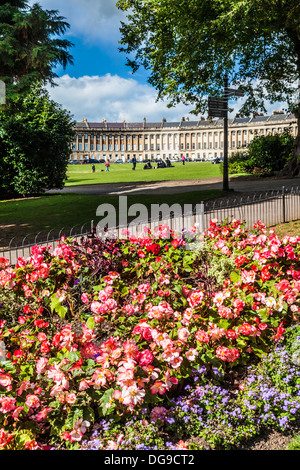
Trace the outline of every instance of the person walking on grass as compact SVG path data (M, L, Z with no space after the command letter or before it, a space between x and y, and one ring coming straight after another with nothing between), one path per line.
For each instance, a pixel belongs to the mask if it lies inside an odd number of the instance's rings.
M134 155L132 159L132 163L133 165L132 170L135 170L136 166L136 158Z
M185 163L185 156L182 156L182 162L184 166Z
M107 159L105 164L106 168L106 170L104 171L108 172L109 171L110 163L108 159Z

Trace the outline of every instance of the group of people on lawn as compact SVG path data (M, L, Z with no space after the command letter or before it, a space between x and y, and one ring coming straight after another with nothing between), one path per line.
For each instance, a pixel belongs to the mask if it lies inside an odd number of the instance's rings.
M172 165L170 160L167 157L166 161L160 159L157 164L157 167L151 165L151 162L149 161L145 164L143 169L145 170L149 169L162 168L167 168L174 167L174 165ZM132 158L132 163L133 165L132 170L135 170L137 162L135 157ZM109 171L110 164L109 160L106 160L105 164L106 170L104 171ZM185 157L182 157L182 162L184 166L185 163ZM92 171L95 172L95 165L92 166Z

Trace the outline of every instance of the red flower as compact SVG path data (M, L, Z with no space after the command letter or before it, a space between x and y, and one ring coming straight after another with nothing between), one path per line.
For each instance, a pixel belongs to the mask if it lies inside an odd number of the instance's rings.
M23 350L21 349L16 350L14 352L14 356L18 358L23 356Z
M151 351L149 350L145 350L143 351L142 351L139 357L139 365L142 366L147 366L151 364L154 358L154 357Z

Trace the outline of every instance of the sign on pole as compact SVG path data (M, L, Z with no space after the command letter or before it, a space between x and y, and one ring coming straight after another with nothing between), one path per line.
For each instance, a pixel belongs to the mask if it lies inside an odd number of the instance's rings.
M212 117L219 117L223 118L226 117L227 109L227 101L225 98L221 97L209 97L208 100L208 115Z
M230 97L228 96L242 97L244 96L244 92L238 89L227 88L227 96Z
M228 177L228 100L230 96L240 97L244 96L244 92L240 90L233 89L228 87L228 76L229 75L225 74L224 81L224 97L208 97L208 115L211 117L219 117L224 119L224 152L223 175L223 190L227 191L229 190Z

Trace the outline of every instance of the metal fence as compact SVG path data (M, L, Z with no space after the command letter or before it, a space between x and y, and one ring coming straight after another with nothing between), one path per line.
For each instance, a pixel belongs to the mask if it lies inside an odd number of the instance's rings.
M167 224L171 230L180 232L183 228L189 230L193 225L198 224L198 230L202 231L209 226L210 220L215 219L222 220L234 218L245 221L246 227L251 228L259 220L268 227L281 223L300 219L300 191L298 187L290 189L282 188L281 190L261 191L242 196L235 196L234 192L230 198L222 198L211 201L202 202L197 205L197 212L184 213L179 218L171 214L167 217L154 220L142 221L138 223L130 222L126 226L116 227L113 231L113 235L118 238L124 237L123 230L127 230L134 235L140 234L145 226L153 231L159 225ZM62 236L78 239L95 231L94 221L90 221L80 226L76 225L70 229L52 230L35 234L27 235L20 240L17 236L12 239L2 249L0 246L0 256L8 258L13 266L19 256L26 257L30 255L32 246L40 244L55 247Z
M204 225L207 227L211 219L216 218L219 220L223 220L227 218L233 218L245 221L248 228L251 228L259 220L269 227L273 226L277 224L300 219L300 191L298 187L289 189L283 187L279 190L272 190L261 192L255 192L250 195L237 198L234 197L230 199L210 202L205 203L205 218Z
M17 235L8 241L0 238L0 257L6 257L12 265L14 265L18 257L26 257L30 256L32 247L36 245L46 245L55 248L62 237L78 239L91 233L93 226L91 220L83 224L77 224L70 228L52 229L48 231L41 231L35 234L31 233L23 237Z

